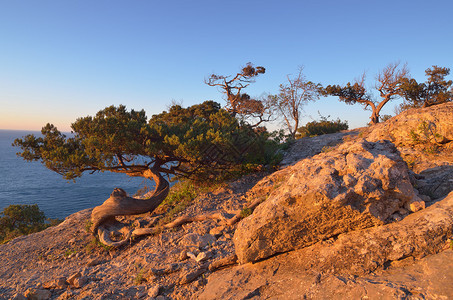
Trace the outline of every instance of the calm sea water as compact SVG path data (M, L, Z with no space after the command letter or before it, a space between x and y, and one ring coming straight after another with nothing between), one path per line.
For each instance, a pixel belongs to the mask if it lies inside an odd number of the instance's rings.
M153 186L151 181L140 178L132 178L122 174L103 173L85 174L74 183L64 180L60 175L47 169L40 162L27 162L15 154L21 149L11 145L15 138L20 138L30 133L39 134L39 132L0 130L0 212L10 204L37 204L47 217L54 218L63 218L75 212L99 205L107 199L115 187L123 188L129 194L133 194L144 185Z

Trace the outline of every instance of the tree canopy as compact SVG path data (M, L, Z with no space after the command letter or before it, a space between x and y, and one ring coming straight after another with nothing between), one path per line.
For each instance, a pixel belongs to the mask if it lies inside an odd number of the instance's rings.
M251 125L255 127L270 119L270 111L269 107L265 101L253 98L242 90L247 87L261 74L265 73L265 68L261 66L254 67L252 63L248 62L235 76L228 76L215 74L211 74L205 81L207 85L219 88L226 97L226 102L225 109L235 117L239 117L243 120L253 124Z
M353 84L349 82L345 86L337 85L328 85L323 91L324 95L330 95L339 97L339 100L349 104L361 103L366 108L370 107L372 111L372 114L370 118L373 124L378 123L380 119L380 112L384 105L385 105L390 101L401 95L403 80L409 77L409 72L405 64L401 68L398 62L396 63L391 63L377 74L375 87L381 99L380 101L374 101L370 93L365 86L365 74L362 75L361 78L356 80Z
M244 161L250 151L259 152L260 147L249 141L261 141L254 138L258 135L253 129L237 120L212 100L186 108L174 104L169 110L153 116L148 121L144 111L127 110L125 106L111 106L99 111L96 115L79 118L72 124L73 136L68 138L49 123L41 131L42 137L28 135L21 139L16 139L13 145L20 147L23 151L17 154L25 159L41 161L48 168L62 175L67 179L74 179L81 176L84 172L108 171L146 177L146 171L151 167L162 173L195 178L209 176L225 170Z
M453 81L444 79L450 74L450 69L445 67L434 66L430 68L426 69L425 73L427 77L427 81L423 83L418 83L414 78L405 78L402 84L401 95L404 99L404 103L400 107L403 109L421 107L426 107L451 101L453 101Z

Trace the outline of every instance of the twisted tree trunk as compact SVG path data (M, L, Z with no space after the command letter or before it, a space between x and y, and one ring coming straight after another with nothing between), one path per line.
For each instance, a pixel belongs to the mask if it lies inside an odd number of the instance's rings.
M152 211L158 207L166 197L169 191L169 184L156 168L154 167L147 170L143 173L143 177L154 180L156 184L155 190L144 199L140 199L129 197L123 189L115 188L109 198L101 205L94 208L91 215L91 220L92 224L91 231L95 236L97 234L101 242L110 246L119 246L127 242L132 234L131 230L123 240L116 242L112 241L109 236L110 234L103 226L103 224L114 222L116 216L141 214Z

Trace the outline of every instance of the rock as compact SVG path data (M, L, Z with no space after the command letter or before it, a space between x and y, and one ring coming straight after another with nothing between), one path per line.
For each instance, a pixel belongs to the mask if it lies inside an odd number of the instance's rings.
M75 273L67 278L67 280L68 284L73 285L75 278L77 278L81 276L82 274L80 272L76 272L78 273Z
M14 293L12 300L27 300L27 299L24 295L20 293L16 293L15 295Z
M217 238L222 235L223 230L224 232L225 226L218 226L213 228L212 228L209 233Z
M446 165L434 167L420 172L420 174L423 178L417 181L417 187L421 195L425 195L433 199L438 199L444 196L453 191L453 163L450 165Z
M209 271L213 272L218 269L236 264L237 264L237 256L234 254L215 261L213 262L209 265Z
M190 252L186 252L188 257L194 260L196 260L196 256L197 257L194 253Z
M90 260L89 260L87 264L88 267L90 267L98 265L104 262L102 259L98 258L94 258Z
M191 252L187 252L187 256L192 259L196 261L197 262L202 262L212 257L212 254L209 252L201 252L196 255Z
M68 283L68 284L76 288L80 288L84 285L85 285L88 280L89 279L85 276L84 276L79 272L78 272L68 277L67 281Z
M192 247L203 248L209 245L210 245L214 244L216 240L214 236L210 234L206 234L202 236L195 233L190 233L186 235L180 240L180 245L184 246L188 248Z
M305 247L345 232L386 224L393 220L392 215L403 208L415 211L423 207L423 202L412 187L408 169L394 145L388 141L370 142L361 140L344 143L336 149L301 161L294 165L265 178L254 187L256 197L269 197L256 208L253 214L240 222L234 236L234 242L239 263L244 263L257 261L275 254ZM273 190L268 188L268 181L272 182Z
M281 166L287 166L292 165L303 159L313 156L322 152L325 147L331 147L336 145L342 142L346 137L353 136L358 134L358 130L352 130L348 131L311 137L304 138L294 141L288 150L285 154L284 157L280 163Z
M159 285L155 285L149 289L148 292L148 296L154 298L158 296L159 295L160 287Z
M179 277L178 284L183 285L191 282L198 278L199 276L208 271L208 265L203 265L193 271L182 271Z
M24 296L31 300L45 300L50 299L52 295L50 291L45 289L43 289L29 288L24 294Z
M80 288L82 287L87 283L88 279L86 276L82 276L75 278L73 281L73 286L76 288Z
M67 290L61 294L57 299L60 300L64 300L73 299L74 297L74 291L70 290Z
M401 221L381 226L340 234L337 239L322 241L300 250L292 251L252 264L244 264L212 273L208 278L208 283L198 299L249 299L255 297L265 299L276 297L280 299L410 299L447 299L453 294L453 251L449 249L445 250L445 245L453 230L453 191L444 199L423 210L411 214Z
M426 142L438 143L443 144L453 141L453 104L452 102L425 108L415 109L410 109L403 112L396 117L389 120L383 123L376 124L368 129L369 133L365 133L368 141L389 140L398 146L401 145L409 145L414 143L414 134L425 135L421 132L424 123L426 124L428 132L427 131Z
M186 260L188 257L188 252L185 250L184 250L180 252L179 256L179 260L182 261Z
M46 289L65 289L67 286L66 278L64 277L60 277L53 280L43 283L42 287Z
M206 260L211 257L210 253L202 252L200 252L197 256L195 260L197 261L195 262L201 262Z

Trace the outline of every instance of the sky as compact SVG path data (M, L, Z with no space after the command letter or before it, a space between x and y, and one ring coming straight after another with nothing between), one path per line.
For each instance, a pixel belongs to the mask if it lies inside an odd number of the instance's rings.
M267 68L246 91L252 96L277 93L279 85L303 66L306 79L323 84L344 84L367 72L367 86L373 87L376 74L388 64L397 61L407 64L412 76L419 81L425 81L424 70L433 65L453 68L453 29L452 20L453 0L435 1L386 1L337 1L241 0L221 1L211 0L157 1L79 0L75 1L25 0L18 1L0 0L0 129L38 130L47 123L52 123L62 131L69 131L71 123L79 117L95 114L106 106L124 104L130 109L144 109L149 117L166 109L172 101L182 102L185 107L211 99L225 105L222 93L214 87L207 86L204 81L210 74L233 75L248 62ZM302 124L319 118L318 111L321 115L348 121L350 128L365 126L371 114L360 105L347 105L331 96L305 105ZM394 107L401 102L396 100L385 107L382 114L394 114Z

